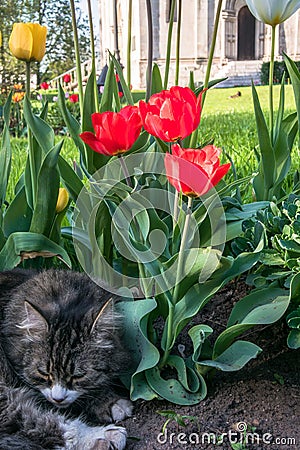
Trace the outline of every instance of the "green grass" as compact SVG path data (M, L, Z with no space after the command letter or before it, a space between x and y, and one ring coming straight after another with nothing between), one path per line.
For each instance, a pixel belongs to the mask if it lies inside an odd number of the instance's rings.
M233 88L217 88L211 89L207 92L203 114L205 115L225 113L226 114L249 112L254 113L252 98L252 91L251 87L235 87ZM262 108L267 111L268 107L269 98L268 96L269 90L267 86L256 86L257 91L259 96ZM285 85L285 106L286 110L295 109L295 103L293 93L292 85ZM274 88L274 107L278 106L280 86L276 85ZM239 90L242 95L236 98L230 98L230 96L236 94Z
M241 88L213 89L208 91L202 116L199 134L199 142L205 142L213 139L216 146L223 148L223 158L225 162L228 155L232 160L236 168L237 174L239 178L252 174L256 168L256 161L254 152L254 148L257 144L256 128L252 100L251 87L239 87ZM27 143L25 139L12 139L13 157L11 174L7 199L13 198L13 189L21 173L26 159L27 147ZM78 152L71 139L67 137L63 145L62 154L71 165L74 159L78 161ZM268 118L268 87L264 86L257 87L262 106L266 113L266 121ZM286 110L294 111L295 107L292 86L288 85L286 88ZM292 174L300 165L300 157L298 148L295 146L293 150L291 176L287 183L291 183ZM275 86L274 93L274 104L278 105L279 90L279 86ZM245 194L248 199L251 198L251 188L248 184L247 190ZM229 97L237 92L237 89L242 93L241 97L233 98Z

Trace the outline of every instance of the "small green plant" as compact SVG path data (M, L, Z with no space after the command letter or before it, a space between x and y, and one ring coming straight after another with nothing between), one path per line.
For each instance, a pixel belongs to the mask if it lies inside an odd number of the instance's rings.
M264 236L264 248L259 257L259 263L253 272L248 276L247 280L256 290L258 296L260 292L270 291L275 288L284 289L289 292L291 302L287 312L287 323L291 330L288 336L288 346L295 349L300 347L300 239L300 196L292 194L284 201L278 205L271 202L269 206L263 210L257 212L256 216L243 223L244 234L233 241L232 248L235 255L247 251L253 251L255 244L263 232Z
M281 385L282 387L285 384L284 377L281 375L277 373L273 373L275 374L273 375L275 380L275 383L277 383Z
M199 419L195 416L187 415L183 415L179 414L172 410L157 410L156 412L160 415L167 418L162 428L162 433L164 433L168 424L171 422L176 422L178 426L185 427L187 426L189 422L195 422Z

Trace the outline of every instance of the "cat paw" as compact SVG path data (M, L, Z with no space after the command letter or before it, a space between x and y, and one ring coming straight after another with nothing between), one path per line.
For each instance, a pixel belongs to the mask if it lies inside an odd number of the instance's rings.
M73 421L68 421L65 425L64 423L65 450L122 450L125 448L127 435L125 428L114 425L110 425L98 427L91 427L85 424L78 419Z
M131 417L133 409L133 406L130 400L124 399L119 399L111 408L111 415L114 422L118 422L123 420L127 418L127 417Z
M127 434L125 428L112 425L103 428L103 437L98 437L92 446L87 450L123 450L126 445L126 440Z

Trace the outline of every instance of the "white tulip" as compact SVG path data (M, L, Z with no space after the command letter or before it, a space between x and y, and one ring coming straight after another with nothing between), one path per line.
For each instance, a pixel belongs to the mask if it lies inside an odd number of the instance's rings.
M286 20L299 9L300 5L300 0L245 0L251 12L259 21L263 22L272 26L278 25Z

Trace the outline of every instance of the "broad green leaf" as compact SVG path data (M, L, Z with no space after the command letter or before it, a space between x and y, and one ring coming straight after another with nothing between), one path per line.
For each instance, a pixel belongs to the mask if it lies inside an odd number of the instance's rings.
M251 325L266 324L270 324L275 322L280 319L287 309L290 301L289 295L287 290L278 288L269 287L264 289L254 291L237 302L232 311L228 321L228 327L237 324L247 324Z
M24 231L28 231L30 227L32 216L32 211L27 202L25 190L25 186L23 186L18 192L10 204L5 213L3 221L3 232L6 237L15 232Z
M95 75L94 71L92 71L89 76L85 90L84 95L83 110L84 112L82 120L82 131L93 131L93 129L91 117L94 112L95 114L95 94L94 87Z
M128 104L133 105L134 103L129 87L128 87L123 74L123 70L120 64L113 54L110 51L109 53L110 57L116 70L119 77L120 81L124 94L125 99Z
M171 344L171 348L174 344L176 338L192 317L193 317L204 307L211 297L229 281L253 267L259 258L260 252L263 247L263 243L252 253L242 253L235 259L229 257L225 258L221 258L220 267L214 273L209 280L202 284L196 284L192 286L180 301L175 306L173 322L173 340ZM162 339L162 348L165 349L166 341L166 336L164 332Z
M83 111L82 127L82 131L87 131L94 132L91 118L93 113L95 113L95 92L94 88L95 78L95 73L92 71L88 79L84 94ZM86 144L84 144L85 150L85 166L89 174L93 174L97 170L101 168L108 160L107 156L98 153L94 151Z
M224 371L235 371L239 370L247 364L251 359L256 358L258 354L263 350L256 345L250 342L246 341L236 341L220 355L216 359L212 360L207 360L201 361L200 366L212 367Z
M279 105L277 113L276 121L274 129L273 138L274 142L276 141L278 137L278 133L282 132L281 131L283 118L284 114L285 94L285 74L283 74L281 83L280 92Z
M290 293L291 301L297 305L300 305L300 273L298 273L294 275L291 281L290 288Z
M14 268L21 262L26 259L31 259L40 256L46 258L56 256L64 262L67 266L71 267L71 262L67 253L63 248L44 236L40 234L28 232L17 232L10 235L0 253L0 270L6 270Z
M59 155L58 162L58 166L61 178L62 178L63 182L69 193L74 202L76 202L78 197L84 186L83 182L80 179L76 173L73 169L61 155Z
M300 76L299 71L295 63L283 52L285 65L286 65L292 85L294 93L296 107L297 111L298 121L298 125L299 137L300 135ZM300 145L300 141L299 139L299 144L297 145Z
M161 92L163 89L162 77L161 76L160 70L157 64L155 63L154 63L152 71L152 80L151 91L151 95Z
M199 248L191 248L184 251L184 262L181 270L177 302L188 292L189 288L202 279L208 279L218 266L221 255L220 251L209 248L205 249ZM170 260L163 264L164 276L166 284L171 287L175 286L177 277L178 265L178 254L175 254Z
M147 381L150 386L160 397L178 405L187 405L185 406L196 404L205 398L207 391L206 385L204 380L199 374L198 376L201 381L201 384L198 392L191 392L186 389L178 380L174 379L165 379L161 376L160 371L156 366L155 368L147 370L145 373ZM182 373L182 367L173 365L173 368L177 369L179 378L182 378L186 376L186 374Z
M43 234L48 237L51 230L56 212L55 212L60 182L60 178L57 166L59 153L63 145L63 141L61 141L49 151L45 157L38 175L37 192L37 196L30 228L30 232Z
M226 222L228 222L238 220L245 220L255 216L258 210L261 210L269 206L270 202L268 201L258 201L260 202L255 202L241 205L241 209L233 208L228 209L225 214L226 218Z
M287 134L288 138L288 145L290 150L292 150L293 144L295 140L296 135L298 131L298 122L297 113L296 112L290 114L283 119L282 123L282 127L283 131Z
M236 338L249 329L254 325L250 324L237 324L228 327L219 335L214 344L212 358L214 359L218 357L220 355L229 347L230 347Z
M112 111L113 109L112 105L113 101L113 92L111 88L111 86L115 77L113 61L111 59L108 69L105 80L104 89L101 97L100 108L100 112Z
M287 340L288 347L295 350L300 348L300 330L294 329L289 332Z
M195 372L191 367L187 366L184 359L182 357L175 355L170 355L167 360L166 365L176 370L177 372L177 378L180 383L187 391L195 393L199 391L200 386L200 382L199 378Z
M10 109L11 108L12 92L11 92L8 97L3 109L4 126L3 127L1 148L0 151L0 216L1 214L1 207L6 198L6 192L10 173L11 165L11 156L12 158L11 150L9 129Z
M200 324L195 326L190 329L188 333L192 341L193 345L193 351L192 360L195 362L199 360L201 353L202 347L205 341L209 335L213 333L213 329L207 325Z
M60 84L58 90L58 105L60 109L63 118L69 132L76 146L79 150L83 158L85 157L85 150L83 141L80 139L79 135L81 132L81 126L68 109L66 105L65 94Z
M272 145L269 132L260 104L256 89L252 83L252 92L254 108L256 120L256 124L261 158L260 165L260 176L263 177L263 185L258 185L257 182L255 186L257 193L256 191L257 200L265 200L265 192L272 188L274 183L275 169L275 159Z
M24 103L24 117L28 126L32 132L39 146L43 149L44 153L47 153L54 145L54 132L52 128L42 119L38 116L32 113L31 104L27 96L25 96Z
M149 387L147 382L144 376L144 372L156 366L160 358L159 350L149 341L147 335L148 321L149 315L157 306L155 299L146 299L144 300L121 302L116 305L116 309L122 314L124 322L124 340L128 343L135 367L131 382L131 398L133 401L141 398L146 400L150 400L157 397L157 393Z

